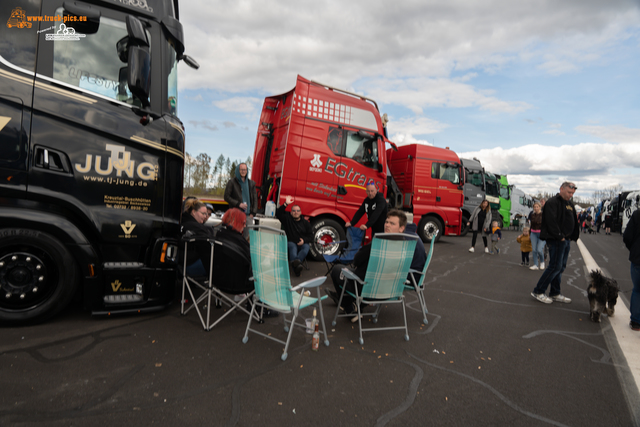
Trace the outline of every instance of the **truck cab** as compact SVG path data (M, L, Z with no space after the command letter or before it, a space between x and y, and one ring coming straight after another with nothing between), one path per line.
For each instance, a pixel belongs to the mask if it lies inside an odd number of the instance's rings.
M464 203L462 209L462 217L461 236L466 235L468 231L467 224L474 210L486 197L485 171L478 159L461 159L462 164L465 172L464 191Z
M185 54L177 1L122 2L94 1L90 3L55 0L16 0L0 7L5 20L17 6L22 9L32 28L0 26L0 67L0 322L15 323L41 321L57 313L79 292L84 306L95 314L134 313L159 310L171 303L176 275L176 257L180 223L185 140L184 126L177 116L177 62L182 59L197 67Z

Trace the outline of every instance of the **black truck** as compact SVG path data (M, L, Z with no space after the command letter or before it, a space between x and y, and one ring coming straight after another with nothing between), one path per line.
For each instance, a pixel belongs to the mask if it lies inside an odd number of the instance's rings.
M19 324L42 321L56 314L77 295L85 308L96 314L148 312L162 309L171 302L175 287L185 145L184 127L177 117L177 64L180 60L197 69L197 63L185 54L177 0L104 0L74 1L52 0L13 0L1 4L0 10L0 91L0 324Z

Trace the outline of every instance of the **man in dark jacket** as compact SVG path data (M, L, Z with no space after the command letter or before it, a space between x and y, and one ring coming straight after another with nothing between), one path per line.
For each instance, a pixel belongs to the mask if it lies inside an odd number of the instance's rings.
M230 208L238 208L244 212L247 216L252 218L256 215L258 206L255 182L248 178L248 166L244 163L240 163L237 167L235 173L235 177L229 180L226 186L224 194L224 200L228 203Z
M385 216L384 233L404 233L417 236L416 227L411 224L407 224L407 218L403 211L392 210ZM353 272L362 280L365 278L371 253L372 245L370 244L364 246L356 253L352 264L354 268ZM426 261L426 253L423 242L418 238L416 245L410 268L422 272ZM342 288L344 282L344 278L341 274L342 268L334 268L331 272L331 276L334 286L335 292L327 291L328 295L337 304ZM347 293L344 294L341 306L344 311L349 314L356 310L355 304L355 299ZM347 292L355 293L355 283L351 280L347 280ZM363 287L358 284L359 292Z
M312 240L313 233L310 223L302 217L300 206L293 204L294 200L293 196L286 196L286 202L276 210L276 216L281 223L282 227L286 234L288 243L288 256L289 262L296 276L300 276L303 267L302 263L306 257L309 251L309 246ZM287 206L292 204L291 213L286 212Z
M631 279L633 284L633 288L630 300L630 308L631 316L630 327L635 331L640 331L640 209L637 209L632 215L623 234L623 240L630 253L629 259L631 262Z
M543 212L542 225L540 239L545 240L549 250L549 263L539 280L531 295L540 302L547 304L555 302L571 303L571 299L562 295L560 287L562 272L565 270L570 249L570 240L577 241L580 235L580 228L574 205L571 199L577 188L572 182L564 182L561 186L558 194L546 202ZM551 284L549 296L544 293Z
M378 192L374 182L370 180L367 184L366 189L367 196L351 221L346 223L345 228L357 223L365 213L368 219L366 223L359 227L364 231L368 228L372 228L372 237L377 233L383 232L387 214L387 203L383 195Z

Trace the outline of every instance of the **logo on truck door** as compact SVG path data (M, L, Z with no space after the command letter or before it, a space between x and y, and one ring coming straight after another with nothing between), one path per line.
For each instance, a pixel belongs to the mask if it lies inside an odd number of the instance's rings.
M312 167L309 168L310 171L317 172L322 172L321 168L323 164L321 160L320 159L321 155L319 154L315 154L312 156L314 156L312 160L310 162Z
M127 177L132 179L139 178L143 180L157 180L158 166L148 162L142 162L136 165L136 161L131 159L131 152L127 151L124 146L113 144L106 144L106 151L110 152L110 156L107 158L106 167L103 165L102 156L98 155L95 156L95 160L93 163L93 155L87 153L84 165L77 163L74 165L77 172L84 174L94 171L99 175L104 176L109 176L115 171L117 177L121 177L124 173Z

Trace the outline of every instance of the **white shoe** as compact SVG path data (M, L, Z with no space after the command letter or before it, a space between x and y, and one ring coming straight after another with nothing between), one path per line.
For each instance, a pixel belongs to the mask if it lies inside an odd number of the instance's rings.
M547 304L551 304L553 301L553 300L544 294L539 294L531 293L532 298L533 297L537 300L543 303Z
M529 267L531 271L532 270L539 270L539 267L535 265L531 265L533 266Z
M545 269L545 264L543 261L540 265L540 269Z
M469 250L469 252L473 253L474 251L474 247L471 247Z
M485 253L489 253L489 251L488 247L485 247L484 250Z
M551 298L552 300L558 302L567 303L571 303L572 300L560 294L552 297Z

